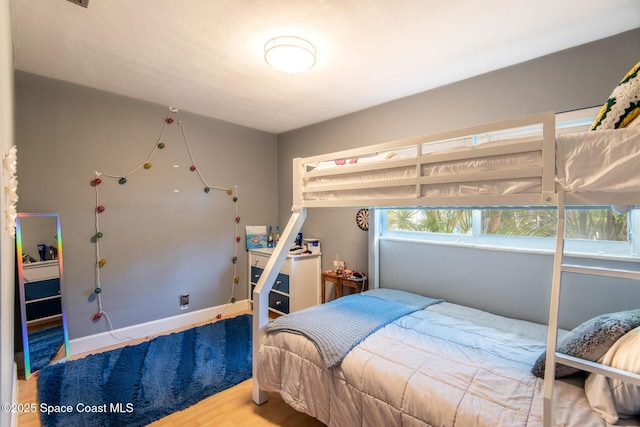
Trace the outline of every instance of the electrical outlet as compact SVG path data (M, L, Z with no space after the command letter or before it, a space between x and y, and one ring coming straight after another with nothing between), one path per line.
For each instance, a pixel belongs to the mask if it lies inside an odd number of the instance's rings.
M184 294L180 295L180 308L181 310L185 310L188 309L189 301L189 294Z

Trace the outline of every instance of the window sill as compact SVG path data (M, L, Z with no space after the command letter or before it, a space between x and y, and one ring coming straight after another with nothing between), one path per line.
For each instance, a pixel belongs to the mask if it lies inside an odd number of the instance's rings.
M462 235L441 235L435 234L427 238L422 236L418 237L409 233L403 237L395 233L381 236L380 241L405 242L415 244L437 245L463 247L473 249L534 254L553 255L555 251L555 239L547 238L529 238L517 237L518 242L514 242L515 238L492 236L477 237ZM568 238L565 242L565 255L574 258L590 259L625 262L640 262L640 256L631 254L628 243L624 242L610 242L572 241Z

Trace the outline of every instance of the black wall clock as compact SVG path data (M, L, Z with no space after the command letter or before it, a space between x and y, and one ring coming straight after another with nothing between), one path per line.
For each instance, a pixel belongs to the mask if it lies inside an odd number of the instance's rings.
M369 228L369 219L370 215L369 213L369 209L361 209L357 212L356 217L356 223L361 230L367 231Z

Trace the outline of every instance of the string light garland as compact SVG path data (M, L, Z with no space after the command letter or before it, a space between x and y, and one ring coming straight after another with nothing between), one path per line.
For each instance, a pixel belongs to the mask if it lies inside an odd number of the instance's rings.
M190 171L196 173L203 187L204 194L209 194L212 190L223 192L230 196L235 208L234 218L235 230L233 245L233 255L230 260L233 265L233 274L230 297L220 313L216 314L217 319L221 319L229 304L236 303L235 289L240 280L237 269L238 255L238 246L242 239L239 233L239 225L242 219L238 214L238 190L237 185L229 187L220 187L209 185L197 166L186 133L179 110L170 106L160 135L146 159L133 169L123 174L109 174L96 171L94 179L90 181L90 185L95 189L95 207L94 211L95 221L95 230L91 240L95 246L95 284L93 292L98 305L97 311L92 317L93 322L97 322L104 317L108 325L110 331L114 331L112 323L102 304L102 286L100 272L107 264L107 259L102 257L100 250L100 242L105 236L100 227L99 218L107 209L105 205L100 203L99 188L103 183L103 178L110 178L115 180L123 187L127 182L127 178L140 170L150 170L152 166L151 160L156 151L164 149L166 145L163 140L167 127L174 123L176 117L191 162Z

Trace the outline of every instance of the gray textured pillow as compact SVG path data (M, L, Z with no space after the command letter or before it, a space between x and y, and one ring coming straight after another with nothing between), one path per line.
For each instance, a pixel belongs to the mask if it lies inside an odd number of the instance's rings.
M595 362L603 356L611 346L621 337L631 330L640 326L640 309L606 314L598 316L587 321L578 326L558 341L557 351L564 354ZM546 355L546 350L537 359L531 371L537 377L544 378ZM556 378L567 376L579 372L579 369L558 363L556 363Z

